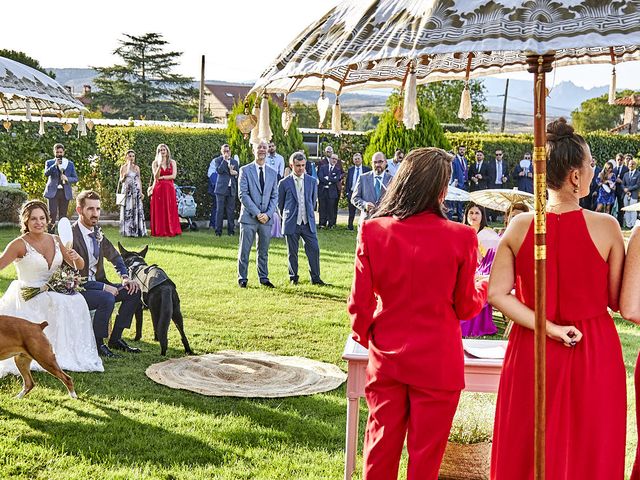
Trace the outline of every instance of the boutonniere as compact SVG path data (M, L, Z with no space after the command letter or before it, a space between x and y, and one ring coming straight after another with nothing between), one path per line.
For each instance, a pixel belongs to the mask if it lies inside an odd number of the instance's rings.
M95 227L94 228L94 232L96 236L96 239L98 243L101 243L104 237L101 227L97 226Z

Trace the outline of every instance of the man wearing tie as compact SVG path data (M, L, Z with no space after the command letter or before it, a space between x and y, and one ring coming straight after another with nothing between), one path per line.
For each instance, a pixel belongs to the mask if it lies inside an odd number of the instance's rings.
M373 170L363 174L359 178L353 193L351 201L361 212L360 220L360 224L371 215L373 211L379 204L387 188L393 177L389 173L385 171L387 164L385 156L382 152L376 152L372 158Z
M485 161L483 150L476 150L476 162L469 167L470 191L484 190L488 188L488 179L489 175L488 166L488 162Z
M622 184L624 196L624 207L638 203L638 192L640 176L636 169L637 163L632 157L628 162L629 171L624 176ZM631 211L629 212L624 212L624 223L627 228L633 228L637 219L637 211Z
M216 159L216 169L218 176L215 187L216 201L216 235L221 237L223 224L223 218L226 212L228 235L232 236L234 233L234 214L236 202L237 188L237 181L239 165L237 160L231 158L230 149L229 145L225 144L221 148L222 155Z
M468 190L468 162L465 156L466 150L466 146L462 145L458 147L458 152L454 157L452 164L452 175L450 185L464 190ZM458 222L463 222L463 206L464 202L458 201L453 202L453 208L456 213Z
M343 174L342 170L338 167L338 157L335 153L330 156L329 164L321 165L318 171L319 189L318 195L319 203L319 210L320 228L334 228L337 220L337 208L339 196L339 184L342 180Z
M309 265L309 269L312 285L325 285L320 276L319 248L316 231L314 208L317 198L317 181L305 173L306 160L304 154L299 151L291 155L289 162L292 173L287 177L280 181L278 191L278 206L283 224L282 230L287 244L289 277L291 284L297 285L299 280L298 273L298 253L300 237L302 238Z
M238 261L238 283L241 288L247 288L249 255L257 234L257 266L260 285L270 288L276 287L268 280L268 252L274 215L277 204L278 190L277 173L266 165L267 144L264 140L258 144L253 146L255 161L240 168L238 195L241 203L240 220L240 235Z
M71 184L76 183L78 179L73 162L64 157L65 150L63 144L54 144L53 151L55 158L46 161L44 174L47 178L47 182L45 188L44 197L48 199L48 202L52 225L60 218L68 216L68 205L72 197L72 191Z
M348 229L353 231L353 224L355 215L357 208L351 201L354 192L359 178L364 173L371 171L371 168L362 165L362 155L356 152L353 156L353 165L348 170L345 188L345 197L348 203Z
M614 172L616 180L615 191L618 207L617 219L622 229L624 225L624 216L625 212L621 209L624 204L624 200L625 194L622 183L625 176L629 170L626 163L631 155L623 155L619 153L616 156L616 167L614 168Z
M504 158L503 149L496 149L495 154L495 159L492 161L488 161L487 170L488 175L487 186L490 189L507 189L511 188L509 177L509 162ZM487 214L489 221L493 222L497 220L498 215L497 211L488 209Z

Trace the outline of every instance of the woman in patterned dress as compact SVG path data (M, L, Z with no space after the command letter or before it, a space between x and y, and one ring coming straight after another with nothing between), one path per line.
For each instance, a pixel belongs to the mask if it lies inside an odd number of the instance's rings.
M125 194L125 200L120 210L120 235L127 237L142 237L147 235L142 201L144 197L140 173L140 168L136 164L134 150L128 150L126 154L126 158L125 162L120 169L119 180L122 185L121 193Z

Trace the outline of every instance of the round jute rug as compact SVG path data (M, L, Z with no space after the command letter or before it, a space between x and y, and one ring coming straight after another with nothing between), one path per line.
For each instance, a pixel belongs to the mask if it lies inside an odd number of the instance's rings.
M209 396L222 396L256 398L270 398L308 395L337 389L346 379L346 374L336 366L301 357L275 355L264 352L219 351L218 353L172 359L149 366L145 372L148 377L158 383L172 388L187 390Z

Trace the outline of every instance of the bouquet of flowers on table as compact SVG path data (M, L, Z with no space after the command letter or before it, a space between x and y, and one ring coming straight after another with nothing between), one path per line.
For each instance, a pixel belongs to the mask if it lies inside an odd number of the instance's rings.
M85 280L76 269L64 263L51 275L47 282L41 287L22 287L21 292L22 298L26 301L30 300L40 293L46 291L50 291L70 295L85 290L80 285Z

